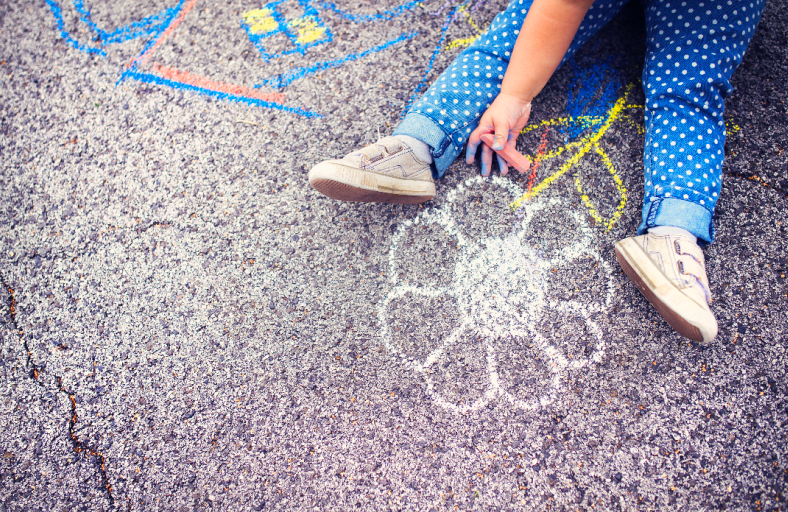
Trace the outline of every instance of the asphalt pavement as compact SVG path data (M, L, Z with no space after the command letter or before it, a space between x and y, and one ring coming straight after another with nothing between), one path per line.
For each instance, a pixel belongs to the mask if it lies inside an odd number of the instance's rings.
M558 72L539 96L518 149L541 160L532 173L482 179L477 168L458 160L439 181L435 200L416 206L340 203L317 194L306 181L311 166L392 133L406 108L505 5L501 0L434 0L381 5L349 0L257 3L207 0L89 1L3 1L0 22L0 511L35 510L540 510L785 510L788 475L788 285L788 5L770 0L726 102L727 157L714 244L704 249L720 336L705 347L678 337L623 275L614 258L613 243L636 232L643 189L643 95L640 82L645 41L642 7L634 1ZM596 151L587 141L610 119Z

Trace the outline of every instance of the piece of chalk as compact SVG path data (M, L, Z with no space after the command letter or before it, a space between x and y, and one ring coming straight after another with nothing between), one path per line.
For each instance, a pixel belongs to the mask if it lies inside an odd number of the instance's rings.
M510 165L520 173L524 173L527 172L530 166L530 160L525 157L514 149L507 145L504 145L504 149L499 151L493 150L498 154ZM493 135L489 134L480 135L481 141L491 148L493 147L494 139Z

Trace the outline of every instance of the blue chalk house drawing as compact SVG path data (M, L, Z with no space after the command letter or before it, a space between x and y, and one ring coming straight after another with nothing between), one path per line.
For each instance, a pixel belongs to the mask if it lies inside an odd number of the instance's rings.
M299 0L298 4L304 13L300 16L288 19L280 12L280 8L283 3L289 3L284 0L279 0L244 13L241 25L246 32L250 40L258 50L263 60L267 62L272 58L297 53L304 55L309 47L331 42L332 35L328 27L323 23L318 12L311 4L310 0ZM278 53L269 53L265 44L278 35L282 35L292 43L292 48Z
M390 9L367 14L355 13L342 9L332 2L316 0L276 0L257 4L258 0L248 0L249 10L243 13L240 20L240 26L265 63L284 56L296 54L307 56L310 50L333 42L332 30L324 19L326 15L359 25L384 22L412 13L422 6L422 0L410 0ZM107 58L105 48L138 39L145 41L141 55L148 56L156 51L156 47L183 21L193 6L204 0L174 0L170 7L115 28L101 27L94 18L89 5L90 0L43 0L50 9L61 37L72 47L82 52ZM419 32L406 32L374 46L325 60L305 57L302 65L260 80L253 88L271 88L280 90L303 77L341 66L346 63L364 58L416 37ZM131 67L126 66L121 72L118 84L129 78L154 83L164 86L190 90L195 93L237 101L249 100L249 104L288 111L301 115L304 111L273 104L261 104L242 95L218 95L217 91L204 90L194 85L156 76L153 70L144 71L133 61ZM64 9L69 10L91 34L89 41L79 41L75 33L69 32L64 16ZM444 38L446 29L453 19L456 7L441 29L441 42ZM451 0L459 5L469 4L470 0ZM435 55L425 74L429 74Z
M323 22L313 0L297 0L298 9L304 14L287 18L282 12L282 7L291 7L290 12L296 4L295 0L278 0L244 13L241 25L265 62L284 56L296 53L305 54L309 48L331 42L333 37L329 27ZM416 36L416 32L404 34L363 51L351 53L336 59L314 62L306 66L297 67L286 73L269 77L254 87L270 87L276 89L281 89L304 76L340 66L344 64L384 50L403 41L411 39ZM319 7L335 14L346 20L359 24L390 20L419 6L418 1L412 1L396 9L372 15L357 15L338 9L334 3L320 2ZM269 51L269 45L276 36L287 37L292 47L278 52Z

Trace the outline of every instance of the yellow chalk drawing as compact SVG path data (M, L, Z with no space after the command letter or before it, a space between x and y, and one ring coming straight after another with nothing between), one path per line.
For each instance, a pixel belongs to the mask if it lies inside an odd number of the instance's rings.
M578 125L582 125L586 128L599 124L605 119L593 116L579 116L575 118L567 117L545 120L538 123L527 126L523 129L521 133L524 134L537 129L549 126L557 126L571 124Z
M297 39L298 44L305 44L313 42L323 38L327 29L323 26L320 26L317 20L312 16L307 16L296 19L288 23L289 26L297 29L299 35Z
M475 22L467 10L466 6L462 5L459 10L464 16L473 29L479 34L483 32Z
M446 50L450 50L456 48L463 48L469 46L478 39L481 35L476 35L466 38L456 39L452 41L446 46Z
M534 197L546 189L571 169L593 150L601 159L614 182L620 198L618 206L610 218L606 219L600 214L587 194L583 193L583 187L579 170L574 173L575 185L584 205L593 219L607 230L611 229L620 218L627 203L627 191L611 160L600 144L607 131L616 121L627 118L626 109L642 109L643 105L635 105L627 104L627 98L633 86L631 83L626 89L623 96L619 98L605 116L584 116L576 118L568 117L548 120L530 125L523 129L521 133L526 133L547 126L571 125L588 127L596 130L575 142L568 143L561 147L539 156L538 161L543 161L555 158L567 151L575 151L569 159L559 167L560 168L509 205L514 209L519 208L523 202ZM529 157L533 164L537 161L537 157Z
M446 50L450 50L456 48L465 47L469 46L478 39L482 35L484 31L480 29L467 10L466 5L462 5L457 9L465 18L468 23L476 33L476 34L470 37L457 39L453 40L446 46Z
M243 14L243 22L248 26L249 33L256 35L262 35L271 33L280 30L280 25L274 17L272 9L266 8L252 10ZM325 35L326 31L326 27L320 25L319 21L312 15L305 15L287 22L287 27L296 30L298 34L296 41L299 44L307 44L322 39Z
M264 8L262 9L255 9L244 13L243 18L244 23L249 27L249 33L257 35L272 32L279 29L277 21L273 18L271 9Z
M583 203L588 210L592 218L598 223L604 226L608 232L620 218L627 201L627 192L620 177L606 153L601 148L598 144L594 144L594 149L603 161L608 171L611 175L621 198L618 206L610 219L604 219L598 212L588 196L583 192L579 171L574 175L576 188L581 197Z

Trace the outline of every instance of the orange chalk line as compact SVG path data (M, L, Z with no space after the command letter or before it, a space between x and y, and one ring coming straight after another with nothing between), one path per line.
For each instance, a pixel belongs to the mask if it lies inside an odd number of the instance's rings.
M222 93L247 97L269 102L281 104L285 102L285 95L280 93L264 93L254 89L241 86L213 80L184 71L177 70L163 65L159 63L154 63L151 70L163 78L198 87L211 90Z
M175 29L183 20L197 2L197 0L189 0L184 6L181 12L178 16L167 28L161 35L152 47L130 62L127 66L128 69L136 64L144 65L159 46Z
M529 175L529 179L527 187L527 191L529 195L535 182L536 176L536 172L539 167L541 163L542 158L546 150L548 132L550 127L545 127L545 130L542 135L539 147L537 151L537 155L534 159L534 163L531 169L531 174Z

